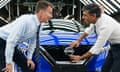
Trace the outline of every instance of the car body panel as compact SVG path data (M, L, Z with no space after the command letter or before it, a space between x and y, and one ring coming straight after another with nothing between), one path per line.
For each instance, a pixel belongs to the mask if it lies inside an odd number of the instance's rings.
M83 33L78 33L68 32L70 33L62 32L57 33L59 32L55 33L51 33L45 34L46 33L41 33L40 40L40 45L68 45L73 41L74 41L79 38L79 36ZM82 40L81 45L93 45L94 44L96 39L96 35L95 34L91 34L93 35L90 35Z

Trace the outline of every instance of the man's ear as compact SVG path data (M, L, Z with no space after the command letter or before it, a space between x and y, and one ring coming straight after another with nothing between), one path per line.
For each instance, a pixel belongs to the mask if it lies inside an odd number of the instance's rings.
M96 14L92 14L93 18L96 18Z

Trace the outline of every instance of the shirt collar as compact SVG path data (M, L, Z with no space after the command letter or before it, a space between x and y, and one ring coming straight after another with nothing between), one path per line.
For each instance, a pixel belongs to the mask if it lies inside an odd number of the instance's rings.
M40 22L36 14L34 16L36 24L38 25L36 26L40 25Z
M97 26L101 25L102 23L101 24L102 20L101 22L103 14L101 14L101 15L97 20L95 24Z

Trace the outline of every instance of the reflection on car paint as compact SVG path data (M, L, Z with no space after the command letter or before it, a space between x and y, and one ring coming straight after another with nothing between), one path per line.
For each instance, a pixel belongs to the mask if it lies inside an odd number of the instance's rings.
M78 32L80 31L78 30L74 30L76 29L78 28L71 29L66 27L68 27L70 26L64 27L61 28L65 28L67 29L60 29L60 28L56 29L52 29L52 32L50 28L46 28L47 27L49 27L49 26L44 25L47 26L42 28L45 28L42 32L41 30L40 37L40 45L59 45L57 46L62 45L69 45L71 42L76 40L83 32ZM87 65L87 70L90 71L100 71L101 68L103 63L104 63L105 57L106 59L107 52L103 52L95 56L91 59ZM40 59L40 63L38 65L40 66L37 66L36 71L37 72L51 72L51 67L49 63L48 65L48 63L41 55ZM84 38L80 44L81 45L94 45L95 42L97 37L96 36L95 34L92 34L88 36L89 37ZM19 45L19 49L20 47L25 56L27 55L27 51L29 47L29 45L31 42L30 38L29 40L26 41ZM85 30L82 28L81 27L82 26L79 26L79 24L78 22L76 25L72 25L74 26L78 25L77 28L78 27L80 27L80 29ZM65 21L66 23L66 20L63 20L59 19L61 20L54 19L55 21ZM73 22L71 21L67 20L69 22ZM63 23L65 22L61 22ZM73 24L75 23L71 23ZM58 25L57 27L59 27ZM68 30L69 29L71 30ZM71 31L73 32L70 32Z

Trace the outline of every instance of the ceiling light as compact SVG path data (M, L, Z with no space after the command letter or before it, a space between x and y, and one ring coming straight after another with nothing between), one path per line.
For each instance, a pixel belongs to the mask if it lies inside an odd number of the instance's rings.
M119 8L120 8L120 6L115 0L111 0L111 2Z
M116 12L117 12L117 9L116 9L110 4L105 0L103 0L108 6Z
M115 0L119 3L120 3L120 0Z
M90 4L86 1L88 0L83 0L87 5Z
M111 14L106 8L104 9L106 13L110 15ZM102 5L95 0L94 1L97 5L102 6Z
M101 5L105 7L103 8L105 8L111 12L112 13L114 13L114 11L113 11L106 5L100 0L98 0L101 4Z
M81 2L85 5L88 5L82 0L79 1Z
M91 3L93 2L89 0L88 1L90 5Z

